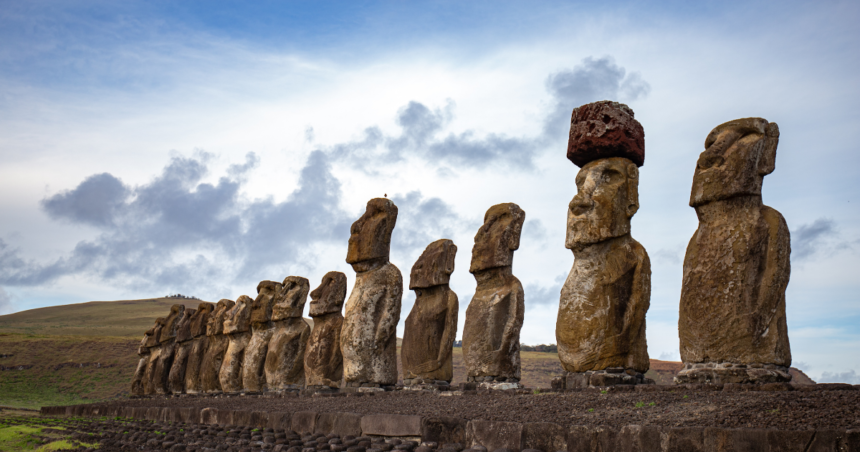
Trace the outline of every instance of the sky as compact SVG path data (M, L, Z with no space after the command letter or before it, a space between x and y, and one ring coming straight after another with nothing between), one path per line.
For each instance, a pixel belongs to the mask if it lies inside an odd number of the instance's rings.
M564 245L567 205L576 192L576 167L565 158L570 112L584 103L608 99L628 104L645 129L646 159L640 173L640 209L632 222L632 235L648 250L652 264L651 306L646 317L650 357L679 361L677 325L684 250L698 223L689 198L694 167L708 132L718 124L741 117L761 117L778 124L781 132L775 172L764 179L763 201L783 214L792 233L791 277L785 298L793 364L818 381L860 383L860 154L855 143L860 123L860 52L860 5L856 2L558 2L439 2L0 1L0 314L47 306L101 300L140 299L179 293L213 301L254 294L258 281L304 275L314 289L328 270L344 271L351 287L355 274L345 260L349 228L371 198L387 196L400 208L390 258L408 280L409 270L426 245L440 238L453 239L459 250L450 286L460 297L459 331L476 284L468 269L474 235L490 205L513 201L527 213L512 271L524 284L526 309L521 343L553 343L559 292L574 260ZM416 296L405 289L399 335Z

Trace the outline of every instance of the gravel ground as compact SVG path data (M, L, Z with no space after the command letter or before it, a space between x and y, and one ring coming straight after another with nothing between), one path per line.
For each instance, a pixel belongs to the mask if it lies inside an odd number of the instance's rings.
M335 397L322 397L306 395L289 397L251 396L209 397L173 396L112 402L124 406L190 407L232 410L282 412L312 411L319 412L350 412L363 415L380 413L431 416L451 416L463 418L516 422L550 422L563 425L604 426L619 427L632 424L668 427L775 428L782 430L841 429L860 429L860 389L849 385L823 385L807 386L773 385L766 390L747 390L743 387L711 388L691 387L652 387L646 391L624 391L613 388L607 391L593 389L561 393L515 393L511 391L465 391L463 395L445 396L427 392L398 391L372 394L341 394Z

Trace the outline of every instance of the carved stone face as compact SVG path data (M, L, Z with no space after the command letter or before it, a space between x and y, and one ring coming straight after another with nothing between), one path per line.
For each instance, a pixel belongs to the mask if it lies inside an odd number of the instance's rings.
M193 337L191 334L191 321L193 317L197 310L186 308L183 315L181 320L178 322L176 336L176 342L184 342L192 339Z
M259 325L264 324L272 320L272 315L275 299L282 287L280 283L266 280L259 283L257 287L258 296L254 299L251 308L251 324Z
M639 209L638 192L638 167L626 158L615 157L593 161L585 165L576 176L577 193L569 205L565 248L572 249L621 236L630 232L630 219Z
M160 335L165 323L166 318L162 317L157 318L153 327L145 334L146 340L145 347L154 347L160 343Z
M741 195L760 195L764 176L774 171L779 132L777 124L768 122L761 118L745 118L731 121L718 126L711 131L705 141L705 151L700 154L694 175L690 201L690 205L694 207Z
M295 276L289 276L279 285L279 291L275 297L272 319L276 321L291 318L301 317L307 298L309 290L309 282L306 278Z
M347 288L347 280L346 275L341 272L332 271L327 273L323 278L320 286L313 290L310 294L312 300L309 307L309 316L314 317L341 311L345 300Z
M207 324L207 336L213 336L223 334L223 328L225 319L235 303L234 301L227 299L221 299L216 305L213 313L209 316L209 320Z
M171 307L171 311L166 320L161 332L160 342L163 343L175 338L178 325L183 316L184 316L185 306L180 304L176 304Z
M517 205L513 203L505 203L493 206L486 212L483 224L475 236L470 269L472 273L487 269L512 265L513 253L519 246L522 228L525 218L525 212Z
M454 267L457 248L453 241L446 239L442 239L429 244L417 261L416 261L411 270L409 289L430 287L449 283L450 276L454 270Z
M365 213L351 226L348 251L346 262L352 264L378 258L389 258L391 235L395 225L398 212L397 208L391 200L384 198L375 198L368 202Z
M224 322L224 334L231 334L247 332L250 328L250 322L251 306L253 303L253 299L243 294L242 296L238 297L235 304L229 311Z
M203 302L199 304L197 309L191 317L191 324L190 328L192 337L198 337L206 334L207 327L209 318L214 310L214 305L211 303Z

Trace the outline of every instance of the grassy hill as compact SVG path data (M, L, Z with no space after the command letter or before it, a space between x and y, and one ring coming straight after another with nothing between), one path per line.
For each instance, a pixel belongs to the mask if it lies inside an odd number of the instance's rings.
M155 318L166 315L173 304L182 303L192 308L199 304L199 300L167 298L106 302L94 302L34 309L0 317L0 405L25 408L93 402L128 396L130 381L138 361L136 349L143 332L153 325ZM560 374L562 369L556 353L534 352L522 352L522 383L528 387L549 387L552 377ZM678 362L651 360L651 369L646 375L661 384L672 384L672 379L681 366ZM454 383L465 382L465 373L461 348L454 348ZM800 371L792 369L795 383L815 383Z

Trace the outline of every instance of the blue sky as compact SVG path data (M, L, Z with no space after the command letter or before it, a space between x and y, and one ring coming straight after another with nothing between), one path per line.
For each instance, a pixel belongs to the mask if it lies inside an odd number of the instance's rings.
M441 237L454 239L460 250L451 286L461 297L461 321L476 283L467 271L472 238L488 206L515 201L528 215L513 271L526 285L526 318L521 340L527 343L552 343L559 288L573 261L563 244L566 206L575 193L576 168L565 159L568 115L573 108L594 100L612 99L630 104L646 131L646 162L641 173L641 208L633 222L633 236L647 248L653 264L652 302L648 317L649 352L653 358L677 359L677 314L684 247L698 224L688 201L694 165L708 132L718 123L757 115L779 124L781 132L776 171L764 180L764 202L784 214L792 234L792 273L787 296L789 330L795 364L819 380L860 382L860 339L858 178L858 55L860 7L851 2L615 2L253 2L0 2L0 309L0 313L91 300L142 298L178 292L214 300L252 294L257 281L300 274L316 286L328 270L344 271L352 284L354 274L344 262L349 224L360 215L368 198L389 194L401 211L393 237L392 260L406 275L425 245ZM404 296L403 320L415 295Z

